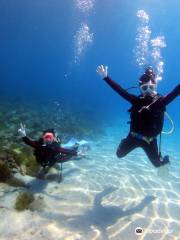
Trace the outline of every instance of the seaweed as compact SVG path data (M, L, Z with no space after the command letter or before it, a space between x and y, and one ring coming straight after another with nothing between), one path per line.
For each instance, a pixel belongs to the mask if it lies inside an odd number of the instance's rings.
M70 103L64 102L63 101L50 103L51 102L32 102L28 103L22 102L18 98L18 101L4 102L0 107L0 146L1 150L0 159L1 163L0 168L0 181L5 181L13 176L14 172L18 172L32 176L37 176L40 167L33 155L33 150L29 146L25 146L21 139L18 135L17 131L21 122L25 123L27 127L27 134L34 139L38 139L44 129L51 128L55 128L59 134L62 141L67 141L70 137L81 138L93 138L99 134L103 133L101 128L102 124L97 121L97 117L89 109L83 113Z
M6 180L7 180L12 176L11 171L7 164L2 160L0 160L0 182L6 182Z
M25 191L27 192L23 192L19 193L16 199L15 205L15 209L18 211L23 211L29 209L30 209L30 205L35 199L33 193L29 192Z

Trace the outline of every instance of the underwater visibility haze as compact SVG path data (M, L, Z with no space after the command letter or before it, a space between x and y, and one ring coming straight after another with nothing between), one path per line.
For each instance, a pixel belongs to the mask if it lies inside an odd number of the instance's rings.
M101 240L111 239L116 240L143 239L180 240L180 234L180 113L179 96L166 109L169 117L165 116L161 145L162 156L169 155L171 163L156 169L139 147L121 159L116 156L116 150L121 140L127 136L129 130L130 104L109 87L96 71L98 65L108 66L108 75L130 93L140 95L138 80L148 66L152 66L156 75L158 93L165 95L172 91L180 82L179 44L180 40L180 7L179 0L136 0L33 0L29 1L17 0L0 0L0 66L1 71L0 108L0 240L16 239L39 240ZM86 154L79 158L63 163L63 169L53 168L46 179L36 178L39 166L30 147L24 144L18 133L21 122L25 126L27 135L33 139L39 139L45 129L54 128L64 145L71 139L85 140L89 145ZM60 182L54 178L62 169L62 178Z

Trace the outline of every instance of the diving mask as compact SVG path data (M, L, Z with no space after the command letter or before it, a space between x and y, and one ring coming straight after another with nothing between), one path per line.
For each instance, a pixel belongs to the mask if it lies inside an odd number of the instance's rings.
M53 133L49 132L46 132L43 136L43 141L46 143L52 143L55 139L55 135L54 137Z
M140 89L143 94L156 94L156 88L157 88L156 84L152 84L149 83L145 84L144 84L140 86Z

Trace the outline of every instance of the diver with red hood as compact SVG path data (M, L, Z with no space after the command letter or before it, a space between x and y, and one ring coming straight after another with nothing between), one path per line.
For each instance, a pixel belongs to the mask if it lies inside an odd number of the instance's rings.
M132 104L131 108L129 109L130 115L130 130L128 136L122 140L118 147L117 151L117 155L120 159L125 156L130 152L136 148L141 147L145 152L147 156L151 162L155 167L159 167L168 163L169 163L169 156L162 157L160 152L158 148L157 140L157 136L161 133L163 127L164 119L164 115L167 105L173 101L176 97L180 95L180 84L177 85L175 89L165 96L162 96L156 92L157 88L156 77L152 67L148 67L143 75L139 78L139 87L141 94L138 96L128 93L125 89L111 79L108 75L108 67L101 65L97 67L97 72L112 89L116 91L119 95Z
M57 163L62 163L71 160L72 156L77 156L79 155L77 151L78 147L78 145L74 145L72 148L68 149L61 147L60 142L54 130L55 129L48 129L44 131L40 139L38 140L31 140L28 136L27 138L25 126L22 123L21 126L19 130L18 131L24 142L25 143L30 146L34 148L34 154L38 163L42 166L42 169L40 169L40 172L44 172L44 174L48 172L49 168L53 166Z

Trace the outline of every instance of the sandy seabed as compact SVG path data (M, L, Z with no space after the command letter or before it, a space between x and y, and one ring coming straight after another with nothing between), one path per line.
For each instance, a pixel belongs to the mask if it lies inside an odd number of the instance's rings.
M108 239L117 240L132 240L136 239L145 240L180 240L180 192L180 178L179 174L180 170L180 150L174 145L166 143L165 152L171 156L171 165L159 168L158 170L154 168L145 156L142 150L138 149L134 151L122 159L118 159L115 154L117 145L119 144L119 132L115 129L110 129L105 136L95 142L91 143L91 149L85 158L63 164L63 181L59 183L52 181L39 180L26 176L25 179L29 188L35 195L36 199L41 199L36 201L39 210L18 212L14 208L15 199L18 193L22 189L10 187L4 184L0 184L0 240L82 240L104 240ZM138 235L134 232L136 228L142 228L142 233Z

